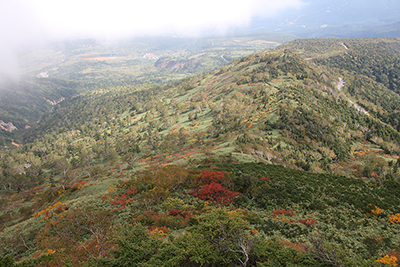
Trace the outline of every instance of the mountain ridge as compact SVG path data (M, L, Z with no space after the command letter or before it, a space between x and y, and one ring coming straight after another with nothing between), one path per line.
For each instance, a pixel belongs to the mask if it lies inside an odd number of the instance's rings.
M105 86L85 90L59 103L34 126L23 133L24 145L13 149L0 149L1 221L0 240L6 245L0 248L1 255L10 256L28 266L78 264L97 266L118 266L134 260L152 267L162 264L203 266L210 264L221 266L284 266L290 263L299 266L324 266L333 254L337 266L377 266L398 255L400 204L398 197L400 188L400 136L395 119L400 99L398 94L377 79L378 75L364 71L393 54L376 50L362 61L369 68L354 69L358 55L353 47L370 47L379 42L393 48L397 41L392 39L312 39L294 41L274 49L248 55L214 70L165 84ZM237 252L229 251L239 239L252 244ZM144 247L152 253L137 252L136 247ZM332 248L327 258L317 251L327 252L326 247Z
M190 118L201 117L210 123L205 129L208 137L218 138L218 136L224 134L231 129L244 129L249 126L247 121L258 120L254 114L248 113L239 115L234 107L239 106L245 107L238 100L242 101L245 99L254 105L255 101L260 101L257 97L258 94L265 94L276 97L275 104L271 105L271 100L267 101L263 106L269 109L270 120L263 118L268 124L275 123L274 118L278 118L277 114L284 107L289 107L299 110L287 117L295 120L299 120L298 116L308 110L314 110L314 112L324 112L318 105L318 101L322 101L326 108L331 105L338 100L342 102L342 112L349 106L348 114L364 109L356 101L351 99L354 96L346 96L346 91L338 90L337 85L338 81L334 73L326 73L326 71L315 65L309 65L301 58L296 56L290 52L281 50L273 59L263 58L263 54L255 55L255 58L248 57L234 63L235 68L230 65L223 67L215 74L203 74L182 82L178 83L176 88L166 89L161 90L171 90L181 92L174 96L183 104L183 113L192 114L184 116L180 114L174 119L180 127L191 128L190 124L195 125L196 119L192 122ZM167 134L166 130L175 127L173 122L171 126L162 122L170 120L168 116L160 119L158 110L154 110L151 114L150 119L152 118L160 122L150 122L154 125L158 125L160 134ZM290 139L294 137L303 139L301 132L293 132L293 127L298 128L296 125L285 125L281 117L276 127L281 130L289 130L291 136ZM135 111L138 115L148 119L149 113L151 105ZM159 104L164 113L167 114L165 110L171 110L171 105L167 104L170 100L162 100ZM159 99L166 99L169 97L173 97L173 93L163 93L155 91ZM398 134L391 126L385 126L393 136L391 138L399 139ZM204 79L207 75L212 83L206 86L203 85ZM305 84L307 88L320 87L319 92L314 89L310 92L304 90ZM379 122L372 118L364 118L369 123L375 124ZM232 97L212 96L215 94L219 95L219 92L224 92ZM137 122L142 126L142 130L150 125L150 123ZM262 64L265 59L264 66L269 65L269 71L262 70ZM314 133L307 137L314 140L318 133ZM308 94L308 99L305 105L301 103L301 99L305 99ZM236 71L234 75L229 72L233 67ZM281 60L279 64L275 66L273 62L277 60ZM397 145L389 142L392 150ZM249 111L255 109L250 106L245 105ZM294 93L284 94L285 90L292 91ZM254 93L252 88L257 88L258 93ZM333 125L327 122L332 119L325 119L327 125ZM285 88L286 84L291 84L291 88ZM139 106L148 101L142 100ZM280 75L286 76L282 79L277 77ZM273 53L267 52L271 58ZM334 110L327 113L334 114ZM355 116L362 117L361 113ZM311 98L315 102L309 102ZM255 63L257 57L259 62ZM288 64L284 63L287 61L291 62ZM234 127L232 123L238 124ZM261 69L261 74L257 69ZM328 99L332 104L328 104ZM189 119L184 118L189 115ZM310 133L315 130L310 129ZM265 77L268 72L268 78ZM65 118L64 121L70 121ZM217 92L215 88L219 88ZM126 96L126 92L122 95ZM83 108L75 108L79 110ZM239 122L239 120L247 122ZM354 127L353 130L358 131ZM317 73L322 73L322 76ZM357 108L350 108L353 106ZM84 116L82 118L88 118Z
M43 96L51 101L56 101L62 97L69 97L85 89L106 85L118 85L150 83L164 83L169 82L213 69L226 63L226 58L235 59L252 52L275 46L282 42L295 39L292 35L262 31L256 32L242 32L225 35L191 38L165 36L157 37L147 37L128 39L115 43L105 43L90 39L68 40L61 42L55 43L38 51L31 51L21 55L20 61L21 75L14 80L6 76L1 78L0 103L1 120L14 123L19 130L9 135L0 130L0 144L9 145L13 141L22 143L20 136L24 129L25 125L32 127L40 118L44 114L50 110L51 106L42 101ZM168 59L176 62L177 71L161 67L161 62ZM145 57L153 52L162 57L158 63Z

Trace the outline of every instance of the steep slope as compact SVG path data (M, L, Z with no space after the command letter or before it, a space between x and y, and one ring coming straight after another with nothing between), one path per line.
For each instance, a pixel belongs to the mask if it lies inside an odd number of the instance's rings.
M400 38L377 38L355 39L319 39L297 40L282 46L294 51L302 51L305 57L312 58L318 64L327 66L338 69L342 69L369 77L379 83L381 83L389 89L399 94L399 83L398 79L399 75L400 45Z
M164 85L108 86L86 90L61 102L34 127L25 132L26 145L14 149L0 150L1 220L0 240L5 244L0 253L22 260L31 259L32 266L69 264L82 265L90 259L95 266L119 266L134 258L141 263L156 266L168 261L172 265L191 264L197 266L211 265L264 266L294 265L303 266L326 266L331 257L337 266L379 266L376 260L398 254L400 206L399 200L400 134L391 124L382 121L379 111L390 115L395 111L363 98L358 98L353 91L390 95L391 102L396 103L398 95L381 84L362 74L356 74L360 82L356 87L351 71L322 64L311 59L340 55L348 47L337 40L310 40L321 45L307 45L298 50L301 39L277 49L249 55L213 71ZM232 244L240 239L241 250L233 252ZM364 106L365 112L356 105Z
M20 144L24 141L20 137L24 129L32 126L47 112L51 109L52 104L75 94L80 91L101 86L111 86L155 83L162 84L212 70L242 56L276 46L283 42L292 40L296 37L290 35L263 31L233 33L228 36L223 35L194 38L172 37L167 36L135 38L113 43L104 43L90 39L74 40L56 43L38 50L30 51L20 56L19 63L21 70L21 75L18 81L1 82L8 77L0 77L0 119L6 125L12 122L14 126L0 128L0 146L11 146L12 142Z
M77 84L74 82L61 80L57 79L39 80L35 78L23 78L17 82L1 83L0 98L0 120L6 123L10 123L16 127L10 128L0 128L0 146L10 146L12 141L20 144L24 142L20 138L20 133L36 124L43 114L51 110L53 106L60 102L64 99L72 96L78 91Z
M178 162L186 162L184 155L176 155L175 151L184 148L204 158L204 150L211 150L217 155L229 155L240 160L259 160L319 172L332 171L339 162L347 161L354 157L354 152L372 147L387 154L399 154L400 135L393 127L380 121L380 117L393 116L394 110L387 110L379 116L370 106L377 107L377 105L366 100L360 101L347 91L346 87L338 87L340 81L336 72L326 67L321 67L286 50L251 55L213 72L196 76L192 78L164 86L140 87L113 87L88 91L65 102L33 130L32 141L38 136L51 135L53 139L64 138L57 135L73 130L79 130L78 140L87 136L95 143L108 139L119 154L123 154L129 144L136 143L141 147L141 154L135 157L140 162L146 162L156 156L154 164L171 162L179 158ZM360 84L358 90L368 91L373 89L367 81ZM387 168L383 168L378 175L390 175ZM353 83L348 75L342 75L349 84ZM394 94L392 102L397 103L398 96ZM362 105L368 112L362 112L358 105ZM50 146L48 150L52 150L50 142L41 140ZM371 171L362 176L369 176L375 171Z
M286 46L284 46L308 60L313 60L316 64L326 66L333 69L338 75L345 80L346 84L343 89L349 96L371 114L400 131L400 126L398 118L400 108L399 87L400 38L369 38L367 39L321 39L299 40L292 42Z

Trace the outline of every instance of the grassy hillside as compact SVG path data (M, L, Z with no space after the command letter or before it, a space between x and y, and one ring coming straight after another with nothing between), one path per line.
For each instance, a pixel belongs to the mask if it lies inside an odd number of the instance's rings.
M209 71L248 54L274 47L283 42L294 40L294 36L283 34L260 31L258 32L240 32L222 36L212 36L200 38L162 37L153 37L129 39L116 42L101 42L88 39L62 42L53 44L48 47L21 55L19 59L19 65L21 69L21 76L18 81L12 81L0 84L0 119L5 123L12 123L17 129L10 132L0 128L0 146L11 146L12 142L19 144L25 141L19 137L25 128L33 127L39 119L52 108L52 104L89 88L109 86L130 85L154 83L161 84Z
M242 160L248 156L257 160L322 172L331 171L337 167L336 171L341 174L349 174L345 162L352 158L358 162L357 151L372 150L379 154L394 154L388 157L389 162L395 160L399 150L399 133L390 125L381 122L378 116L373 116L374 110L368 108L366 112L359 111L354 104L353 98L346 90L337 88L339 81L334 71L329 72L286 50L272 53L268 52L249 56L213 72L196 76L176 83L160 86L140 87L136 86L112 87L87 91L64 102L36 128L32 130L32 140L49 133L56 140L58 134L72 129L97 141L107 138L112 139L114 143L135 142L143 148L140 157L147 159L160 154L164 156L156 160L164 159L171 163L175 151L189 145L196 148L197 154L201 155L205 151L198 145L205 146L216 154L228 154ZM391 174L386 167L379 172L385 176ZM393 102L399 103L399 97L393 94ZM357 90L371 90L371 87L363 86ZM183 141L178 143L173 141L175 137ZM126 148L121 147L119 152L123 153ZM54 145L48 143L50 151ZM378 106L368 102L373 107Z
M0 151L1 225L2 254L13 258L26 266L54 265L123 266L128 262L146 266L288 266L375 266L392 261L399 255L400 173L400 135L394 122L384 120L396 113L395 104L400 103L398 94L373 78L354 71L351 66L340 68L327 64L332 57L345 56L351 45L338 40L297 40L276 49L248 55L212 71L162 85L103 86L86 90L59 103L34 127L24 133L25 146ZM381 97L377 102L369 101L371 93Z

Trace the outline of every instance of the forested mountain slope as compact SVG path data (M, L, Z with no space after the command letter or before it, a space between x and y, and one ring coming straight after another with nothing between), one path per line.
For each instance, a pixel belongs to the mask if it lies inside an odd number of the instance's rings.
M366 39L319 39L297 40L287 45L287 48L300 55L308 60L312 60L319 65L324 65L333 69L346 81L346 85L343 89L366 110L384 122L390 124L400 132L399 112L400 108L399 98L400 90L399 72L400 62L400 38L368 38Z
M380 93L386 97L390 92L381 85L369 86L368 78L356 88L348 75L342 75L347 83L344 87L338 88L340 73L311 63L287 50L281 50L276 52L267 52L246 57L211 73L204 74L172 84L162 86L140 87L136 86L112 87L87 91L65 102L36 128L32 130L33 138L46 134L57 134L73 129L84 133L97 141L106 138L117 139L119 144L129 136L134 136L147 153L140 155L148 158L159 154L167 156L175 151L176 142L168 141L181 135L184 141L180 142L183 147L191 143L222 145L227 146L226 151L239 158L246 154L258 160L272 161L287 166L309 168L321 171L330 171L333 165L350 157L356 151L372 145L388 154L398 154L399 133L392 127L397 127L395 120L392 125L380 122L380 117L386 118L395 117L396 110L382 108L383 104L364 101L357 102L366 108L367 113L356 109L354 96L346 92L354 88L372 95ZM400 97L393 93L390 100L395 104L400 102Z
M380 266L376 261L387 262L399 254L400 206L398 196L400 192L399 173L400 136L395 116L400 97L384 84L352 69L352 65L340 67L326 63L333 57L345 57L352 44L339 40L298 40L275 49L249 55L213 71L163 85L146 85L104 86L86 90L61 102L36 125L24 133L26 144L14 149L0 150L1 227L0 239L7 245L1 248L2 253L33 266L40 265L91 264L97 266L119 266L133 260L139 265L156 266L162 263L172 266L285 266L292 263L301 266L325 266L329 263L338 266Z
M50 111L52 107L59 103L64 99L73 96L78 90L76 82L53 79L46 79L39 80L26 78L16 82L1 83L0 100L0 120L16 127L11 129L5 128L0 130L0 146L11 146L11 141L14 141L18 144L24 141L17 137L19 134L15 135L16 132L20 133L34 125L40 119L42 114Z
M203 37L187 37L167 36L134 38L111 42L103 42L90 39L71 40L52 44L37 50L22 53L19 58L20 76L14 80L0 76L0 120L4 122L4 127L0 128L0 146L11 146L13 141L17 145L25 142L20 137L26 128L34 126L41 116L51 110L52 106L66 98L86 89L104 86L134 85L155 83L162 84L212 70L228 63L243 56L277 46L281 43L295 39L292 35L262 31L253 31L249 32L237 32L226 35L219 35Z
M381 83L389 89L400 94L399 78L400 44L400 38L376 38L354 39L327 39L301 39L282 45L293 51L303 51L303 54L314 59L316 63L328 66L333 68L342 69L369 77L377 82Z

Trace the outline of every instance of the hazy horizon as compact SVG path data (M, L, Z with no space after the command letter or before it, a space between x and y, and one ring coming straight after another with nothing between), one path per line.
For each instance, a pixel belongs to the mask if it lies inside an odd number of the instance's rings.
M142 1L132 1L122 0L110 2L89 0L83 1L17 0L15 1L1 1L0 6L0 24L6 26L1 29L0 54L0 73L13 77L18 77L17 54L22 50L38 47L50 41L72 38L93 38L105 40L113 40L140 35L155 35L166 34L195 35L210 32L220 33L228 31L235 27L247 27L254 16L273 17L286 10L302 7L304 0L278 0L262 1L258 0L240 1L229 1L225 0L215 1L206 0L199 2L189 2L181 0L165 1L156 0Z
M3 26L0 30L0 74L15 78L19 76L18 54L24 51L41 47L53 41L77 38L93 38L97 40L112 41L138 36L176 35L183 36L198 36L206 34L217 34L240 30L259 29L282 32L293 34L322 29L328 26L359 25L381 25L400 20L398 13L400 6L395 0L364 1L356 0L323 1L307 0L267 0L229 1L225 0L213 1L209 0L188 2L181 0L164 1L156 0L143 1L139 2L135 1L119 0L111 2L88 0L84 1L16 0L14 1L1 1L0 6L0 21Z

